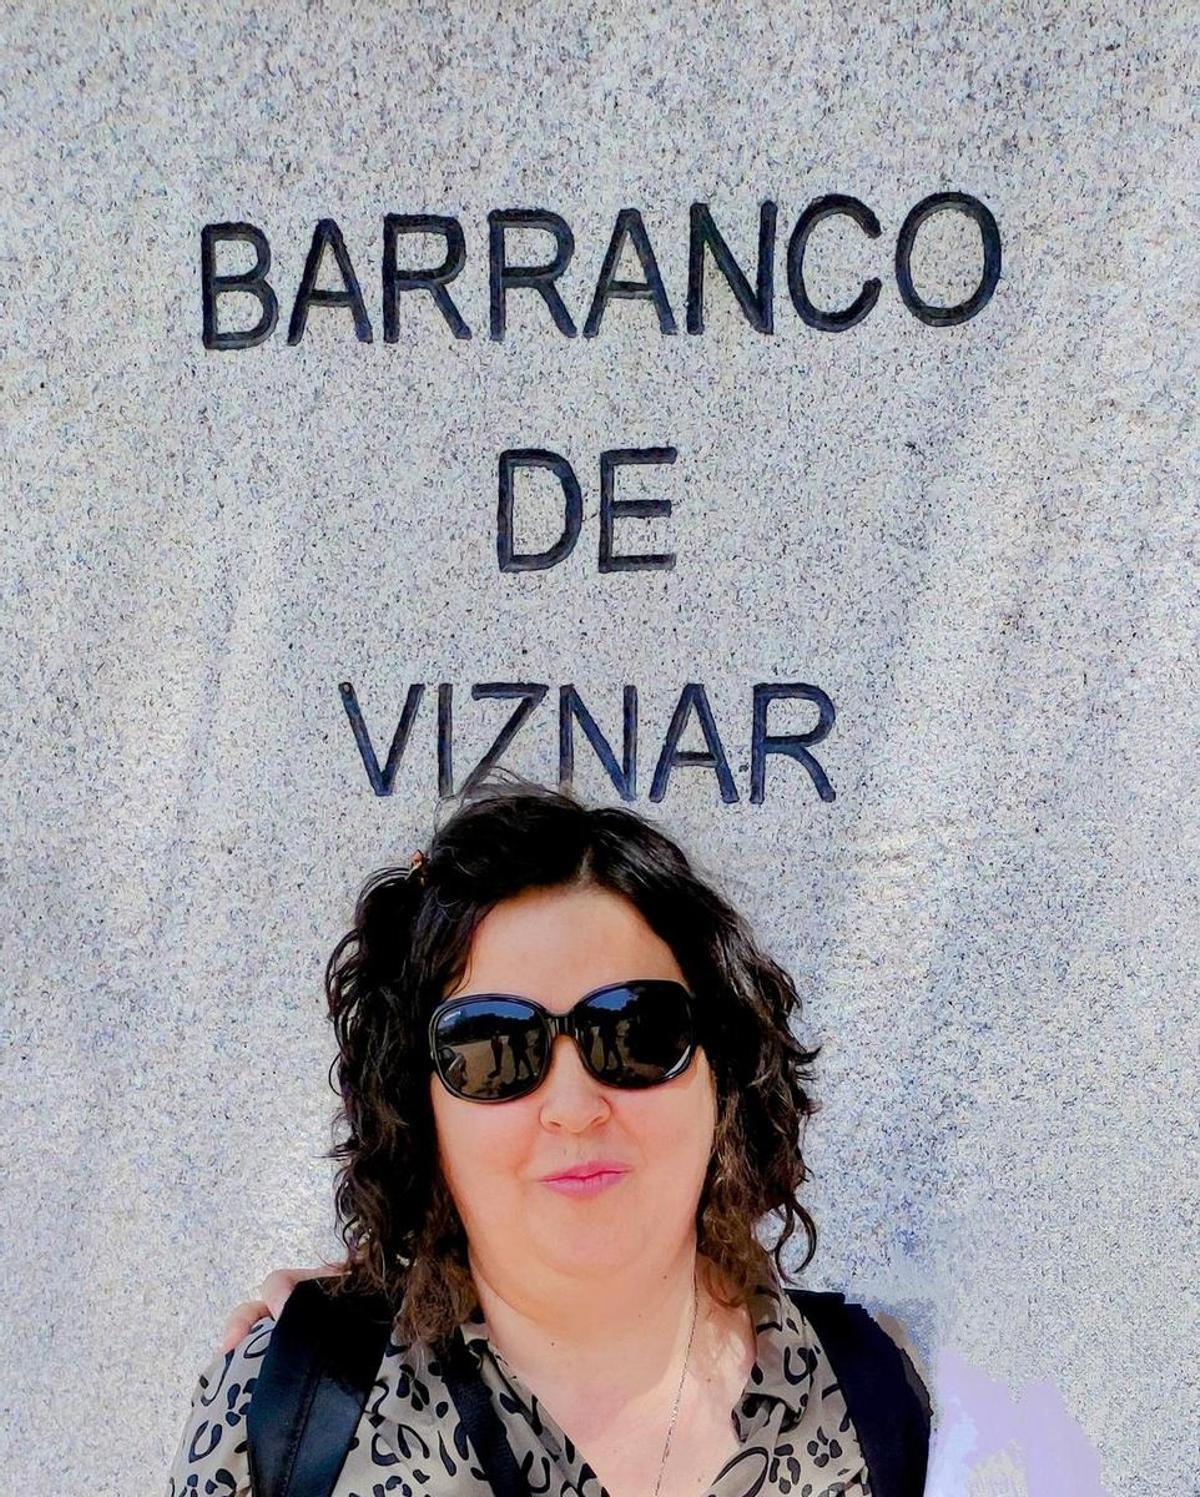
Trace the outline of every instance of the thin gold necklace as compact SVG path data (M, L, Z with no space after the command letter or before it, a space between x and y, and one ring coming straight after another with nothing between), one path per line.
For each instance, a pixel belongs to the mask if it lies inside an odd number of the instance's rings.
M695 1263L693 1269L693 1302L691 1323L687 1348L667 1434L653 1496L658 1497L663 1474L670 1449L683 1387L693 1342L697 1316L698 1296ZM517 1377L522 1376L507 1360L494 1344L489 1331L488 1340L492 1351Z
M672 1412L670 1424L654 1490L654 1497L658 1497L664 1469L670 1448L685 1377L690 1357L696 1322L698 1297L696 1281L696 1271L694 1263L693 1280L693 1303L691 1325L687 1349Z

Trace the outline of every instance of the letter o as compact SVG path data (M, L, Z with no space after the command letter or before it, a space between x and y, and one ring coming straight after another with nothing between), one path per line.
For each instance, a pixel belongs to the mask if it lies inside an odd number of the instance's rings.
M913 314L925 323L936 326L948 326L966 321L978 313L990 300L1001 273L1001 242L996 220L985 204L972 196L954 190L930 195L914 206L904 221L897 242L895 258L895 271L898 288L905 304ZM984 261L981 281L969 298L956 306L939 306L927 303L918 295L913 284L910 266L911 253L918 229L927 218L945 209L955 209L975 220L981 231Z

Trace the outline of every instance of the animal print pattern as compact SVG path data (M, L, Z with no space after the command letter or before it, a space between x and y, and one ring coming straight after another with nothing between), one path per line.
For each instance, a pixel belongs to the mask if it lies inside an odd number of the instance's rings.
M714 1478L704 1497L870 1497L869 1475L842 1394L812 1326L771 1275L773 1280L757 1285L750 1307L756 1334L756 1361L732 1416L741 1446ZM489 1497L490 1490L430 1349L419 1342L403 1345L390 1342L332 1497ZM244 1415L275 1323L263 1319L234 1350L215 1359L201 1375L170 1476L168 1497L251 1497ZM479 1308L457 1329L477 1363L532 1492L557 1497L610 1497L575 1445L489 1343Z

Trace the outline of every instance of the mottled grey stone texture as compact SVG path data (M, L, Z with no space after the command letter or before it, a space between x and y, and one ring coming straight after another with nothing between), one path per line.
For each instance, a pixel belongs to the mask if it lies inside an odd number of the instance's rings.
M809 1276L903 1315L931 1361L949 1352L1011 1392L1049 1382L1098 1455L1105 1490L1168 1497L1195 1490L1197 798L1195 10L1185 6L673 6L16 5L3 15L4 632L4 938L3 1489L23 1495L159 1493L191 1388L227 1310L271 1267L333 1251L321 971L366 873L424 841L434 807L433 682L455 682L460 773L490 740L508 708L469 700L472 682L527 679L552 686L507 761L542 779L555 774L557 685L571 681L613 734L625 681L640 688L643 742L637 806L660 818L725 886L808 993L807 1034L826 1043L811 1148L821 1248ZM710 267L707 332L663 338L646 303L614 302L597 338L563 339L535 297L515 296L504 343L487 339L486 212L544 206L570 220L578 248L561 289L581 326L617 210L641 208L682 330L689 202L704 201L748 265L764 198L780 203L775 335L754 332ZM897 229L917 200L946 188L978 195L1001 225L1004 278L978 318L943 331L910 316L890 274ZM526 444L564 451L584 480L585 534L554 571L504 577L495 560L495 455ZM227 355L200 346L200 225L243 217L271 236L282 325L261 349ZM399 343L382 342L379 269L384 212L459 215L469 256L455 296L476 337L456 343L426 297L404 298ZM750 688L773 679L820 684L839 714L818 755L838 794L822 804L799 765L772 759L765 803L749 803ZM630 479L622 494L671 497L672 518L627 524L625 548L676 551L672 573L601 575L595 567L600 449L673 443L677 465ZM785 238L806 203L832 190L861 196L882 221L877 242L836 220L817 229L807 267L814 300L844 306L872 273L884 282L873 314L840 336L804 328L786 298ZM706 684L741 797L723 806L711 772L679 768L661 804L645 799L666 721L685 681ZM337 218L364 288L376 341L355 342L348 312L315 308L298 348L284 334L313 227ZM337 692L352 680L382 756L412 680L431 683L392 797L370 794ZM918 290L954 302L975 284L976 230L947 215L928 227L915 262ZM577 789L610 800L614 791L581 740ZM782 705L772 727L803 731L813 712Z

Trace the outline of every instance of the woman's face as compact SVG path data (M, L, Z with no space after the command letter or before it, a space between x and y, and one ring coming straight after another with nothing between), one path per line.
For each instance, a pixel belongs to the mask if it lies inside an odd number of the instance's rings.
M547 1073L534 1092L508 1102L485 1104L454 1097L433 1074L430 1082L442 1169L468 1236L472 1256L492 1284L515 1286L538 1276L538 1288L568 1287L567 1281L605 1276L636 1265L651 1273L674 1260L693 1231L695 1215L713 1143L716 1114L716 1086L704 1051L698 1048L684 1073L658 1086L625 1091L597 1082L583 1066L573 1038L556 1036ZM631 979L685 980L669 946L653 932L630 901L598 887L533 888L492 908L476 930L463 979L446 997L500 991L533 999L554 1013L566 1012L582 995L602 985ZM548 1188L541 1177L600 1157L629 1166L618 1182L593 1195L569 1196Z

